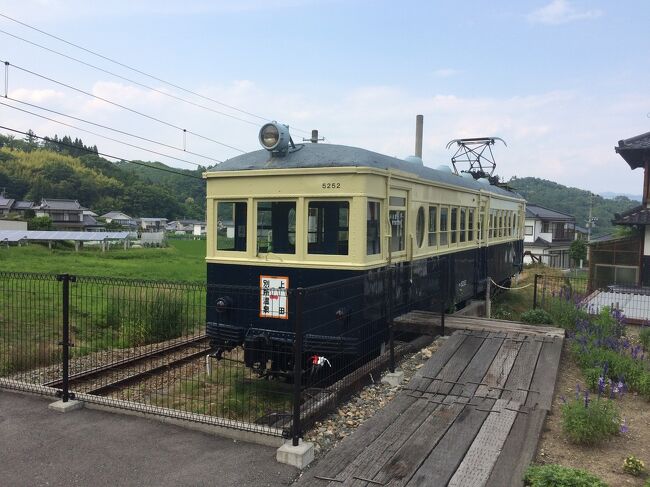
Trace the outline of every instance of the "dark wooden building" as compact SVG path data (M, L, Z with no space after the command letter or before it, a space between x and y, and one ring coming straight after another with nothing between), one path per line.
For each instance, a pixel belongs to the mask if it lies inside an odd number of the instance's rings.
M619 284L643 286L650 286L650 210L649 206L650 188L650 132L627 139L620 140L615 148L616 152L626 161L632 170L643 168L643 191L642 204L623 213L615 215L613 224L634 227L636 231L633 236L622 239L614 239L598 242L594 242L591 246L590 276L593 282L599 286L606 284Z

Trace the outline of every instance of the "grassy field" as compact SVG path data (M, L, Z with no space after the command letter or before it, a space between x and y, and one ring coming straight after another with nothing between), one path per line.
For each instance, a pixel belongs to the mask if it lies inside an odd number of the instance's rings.
M91 276L99 276L176 281L206 282L205 240L178 240L170 239L168 248L149 248L122 250L113 249L103 253L98 248L87 248L77 253L72 249L58 249L50 250L45 246L33 244L22 247L0 247L0 271L19 272L62 273Z

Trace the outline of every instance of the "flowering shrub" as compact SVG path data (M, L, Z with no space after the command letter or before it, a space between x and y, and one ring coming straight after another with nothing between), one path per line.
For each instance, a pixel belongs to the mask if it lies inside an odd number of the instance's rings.
M623 469L625 472L635 476L640 476L645 470L645 466L643 461L632 455L630 455L624 459L623 464Z
M588 389L583 393L578 385L576 391L576 398L562 405L562 414L563 430L571 441L578 444L591 445L596 444L618 433L621 428L620 414L618 408L613 401L598 397L596 400L591 400Z
M530 466L525 473L524 480L526 486L533 487L607 487L607 484L595 476L583 470L565 467L553 464L539 466Z

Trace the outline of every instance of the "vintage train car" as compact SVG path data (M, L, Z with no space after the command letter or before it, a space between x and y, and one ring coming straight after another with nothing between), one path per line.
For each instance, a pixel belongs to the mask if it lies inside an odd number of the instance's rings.
M358 288L340 291L356 296L343 310L337 303L336 288L325 286L319 298L319 311L303 324L305 355L359 357L385 339L386 324L366 314L355 314L355 309L372 309L368 301L388 297L404 310L422 294L441 291L439 280L428 278L444 265L449 305L462 303L484 291L487 277L504 283L522 266L525 201L520 195L480 180L426 167L419 159L402 160L359 148L321 143L291 144L287 127L273 123L264 125L259 136L264 149L234 157L204 175L207 181L207 274L208 287L207 334L217 355L243 344L245 363L260 370L290 371L294 321L292 297L282 289L317 286L352 277L366 276L353 281ZM389 265L396 268L393 289L386 293L385 285L373 278ZM338 312L366 322L367 329L333 318Z

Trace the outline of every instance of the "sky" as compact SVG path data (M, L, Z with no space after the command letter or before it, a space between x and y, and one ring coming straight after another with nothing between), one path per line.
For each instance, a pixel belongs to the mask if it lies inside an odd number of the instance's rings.
M155 0L21 0L0 0L0 13L140 71L136 72L0 16L0 60L9 62L8 85L0 78L0 104L0 125L41 135L67 134L98 146L101 152L127 159L159 160L175 167L193 168L190 162L207 165L259 148L258 131L266 119L289 124L294 141L299 142L314 128L329 143L355 146L402 158L414 153L415 115L424 114L423 161L429 166L449 165L453 151L444 148L449 140L466 137L498 136L508 144L495 146L496 172L503 178L534 176L597 192L642 193L642 173L631 169L613 150L618 141L650 131L650 37L645 35L650 3L642 1L615 2L567 0L507 1L259 0ZM42 110L44 108L126 132L118 133ZM74 129L6 106L22 108L78 127ZM101 71L25 42L32 42L105 70ZM78 130L82 128L131 144L127 145ZM165 157L137 149L133 144L171 156ZM123 109L72 88L112 101ZM201 96L177 89L164 80Z

